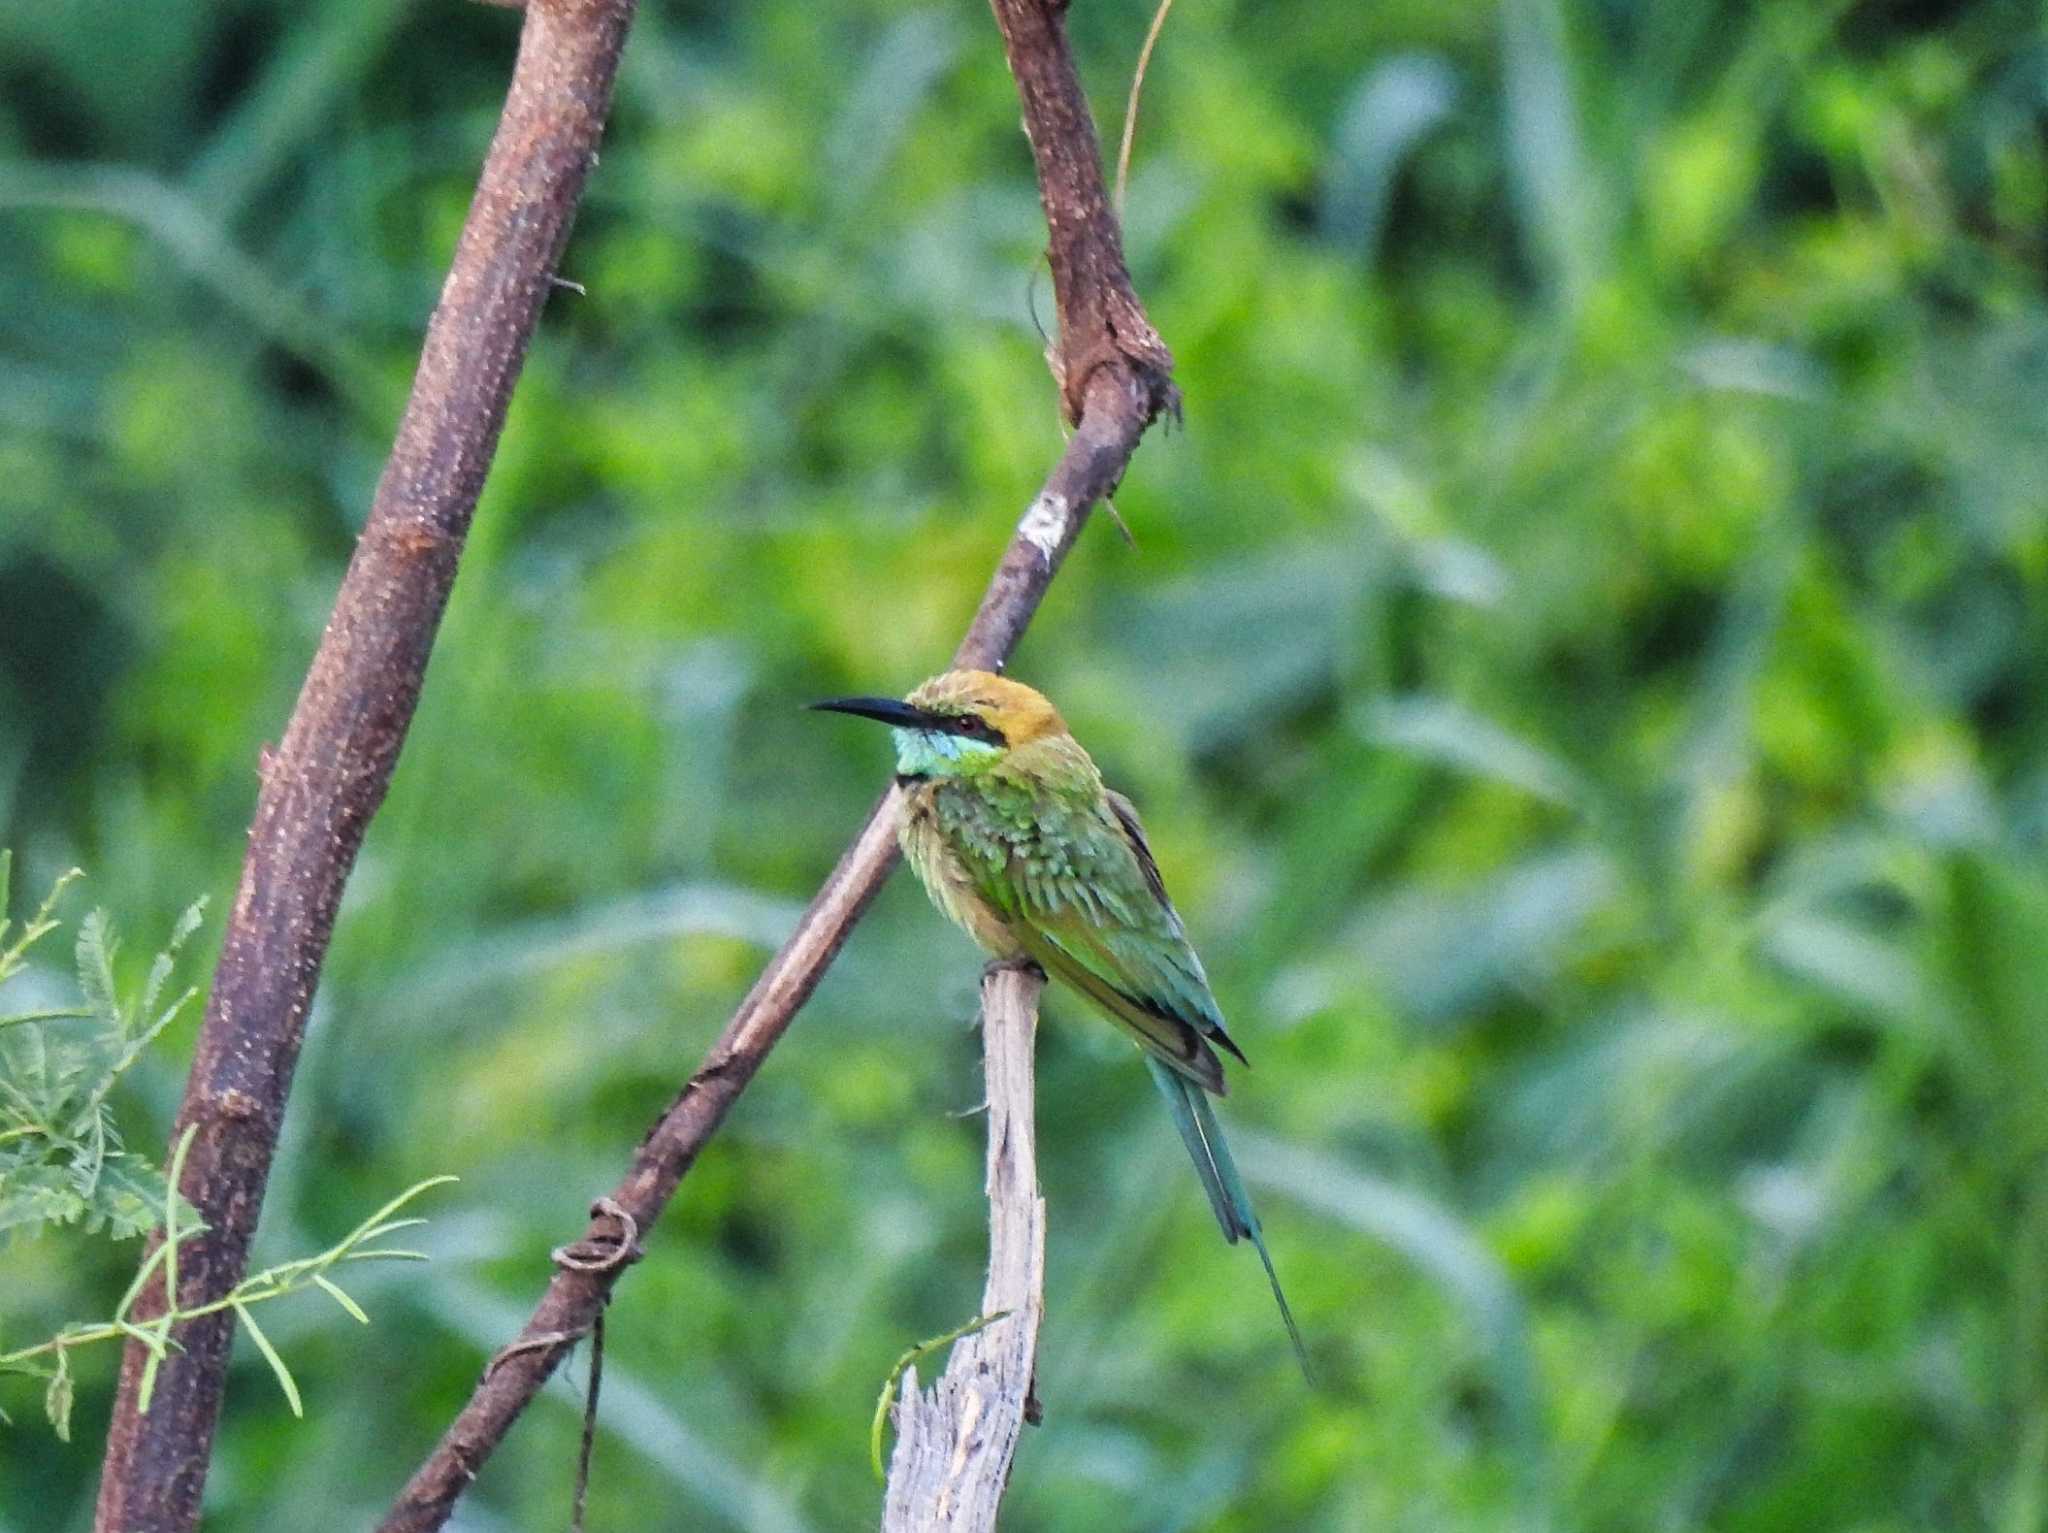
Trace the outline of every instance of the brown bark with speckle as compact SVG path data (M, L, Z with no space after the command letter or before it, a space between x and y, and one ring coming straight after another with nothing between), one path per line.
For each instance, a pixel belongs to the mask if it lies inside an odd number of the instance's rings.
M1158 392L1160 408L1173 409L1170 354L1144 312L1126 268L1119 229L1104 179L1096 131L1064 30L1065 0L991 0L1022 102L1024 128L1033 152L1049 234L1048 257L1053 277L1060 334L1050 358L1070 425L1080 421L1089 383L1098 367L1123 368Z
M1169 354L1145 317L1123 264L1120 230L1110 209L1096 138L1060 21L1065 6L1044 0L993 0L1023 104L1047 216L1060 332L1050 360L1075 432L1012 540L952 661L955 667L1000 668L1021 637L1095 503L1113 492L1148 425L1176 403ZM690 1166L810 995L897 861L895 791L889 790L680 1094L649 1132L604 1212L595 1213L578 1246L600 1250L651 1229ZM442 1527L478 1470L608 1301L624 1262L595 1269L560 1265L521 1334L494 1360L464 1408L394 1503L379 1533L424 1533Z
M191 1307L227 1293L244 1274L310 1005L344 885L369 822L382 802L420 692L426 664L509 400L595 156L634 0L531 0L508 98L422 352L417 375L367 521L281 745L261 756L261 786L241 878L174 1138L195 1127L181 1188L208 1228L178 1250L179 1301ZM144 1349L128 1346L105 1459L95 1527L102 1533L181 1533L197 1524L235 1321L227 1310L177 1328L146 1414L138 1409ZM136 1307L137 1319L163 1313L162 1281L149 1285Z

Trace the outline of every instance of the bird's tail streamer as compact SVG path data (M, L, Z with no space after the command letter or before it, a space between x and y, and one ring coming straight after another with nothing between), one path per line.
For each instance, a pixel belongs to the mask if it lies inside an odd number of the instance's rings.
M1234 1244L1241 1236L1250 1240L1259 1255L1283 1321L1305 1376L1313 1378L1304 1341L1288 1304L1248 1194L1206 1093L1160 1060L1148 1056L1146 1062L1196 1168L1226 1239Z

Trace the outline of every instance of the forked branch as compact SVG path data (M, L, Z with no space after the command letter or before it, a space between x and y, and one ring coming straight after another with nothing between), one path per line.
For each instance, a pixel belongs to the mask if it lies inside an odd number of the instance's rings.
M1095 132L1064 32L1064 0L992 0L1021 99L1048 223L1059 331L1050 359L1075 429L1052 472L1023 514L952 664L997 669L1014 649L1094 505L1115 489L1148 425L1175 403L1170 356L1145 317L1125 269L1118 226L1110 208ZM680 1093L642 1141L624 1178L598 1206L579 1246L596 1249L631 1241L620 1214L639 1232L650 1231L697 1157L815 988L897 860L895 793L887 792ZM476 1474L578 1339L590 1333L626 1263L559 1266L524 1328L496 1357L464 1407L379 1525L382 1533L422 1533L442 1527Z

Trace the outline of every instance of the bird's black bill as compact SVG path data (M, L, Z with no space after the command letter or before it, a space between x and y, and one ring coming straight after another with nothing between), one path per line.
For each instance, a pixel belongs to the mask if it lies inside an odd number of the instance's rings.
M874 720L900 728L918 730L944 729L954 721L933 715L923 710L894 699L875 697L852 697L819 701L808 706L815 711L833 711Z

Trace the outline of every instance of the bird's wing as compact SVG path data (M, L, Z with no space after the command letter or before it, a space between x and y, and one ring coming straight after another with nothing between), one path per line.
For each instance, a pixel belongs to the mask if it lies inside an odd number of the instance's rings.
M1171 912L1172 906L1155 859L1149 847L1136 806L1128 797L1112 789L1104 789L1104 795L1120 830L1136 858L1148 887L1158 904Z
M1171 976L1199 1017L1190 1017L1212 1042L1219 1044L1245 1065L1250 1063L1228 1035L1201 962L1187 938L1180 918L1173 906L1148 843L1136 807L1125 795L1105 788L1104 796L1124 841L1138 865L1147 888L1163 918L1164 935L1172 939L1163 946L1171 962Z
M1065 857L1055 862L1013 848L1000 871L990 866L983 893L1003 911L1017 939L1048 972L1081 992L1134 1035L1147 1050L1191 1080L1220 1095L1225 1088L1221 1067L1210 1045L1219 1044L1242 1058L1226 1032L1200 963L1169 900L1129 801L1114 796L1067 809L1074 821L1055 837Z
M1218 1058L1197 1028L1180 1018L1165 1013L1132 993L1119 980L1105 976L1117 968L1087 931L1056 920L1020 919L1011 927L1018 941L1042 968L1095 1003L1113 1021L1127 1029L1147 1052L1209 1091L1222 1095L1227 1089Z

